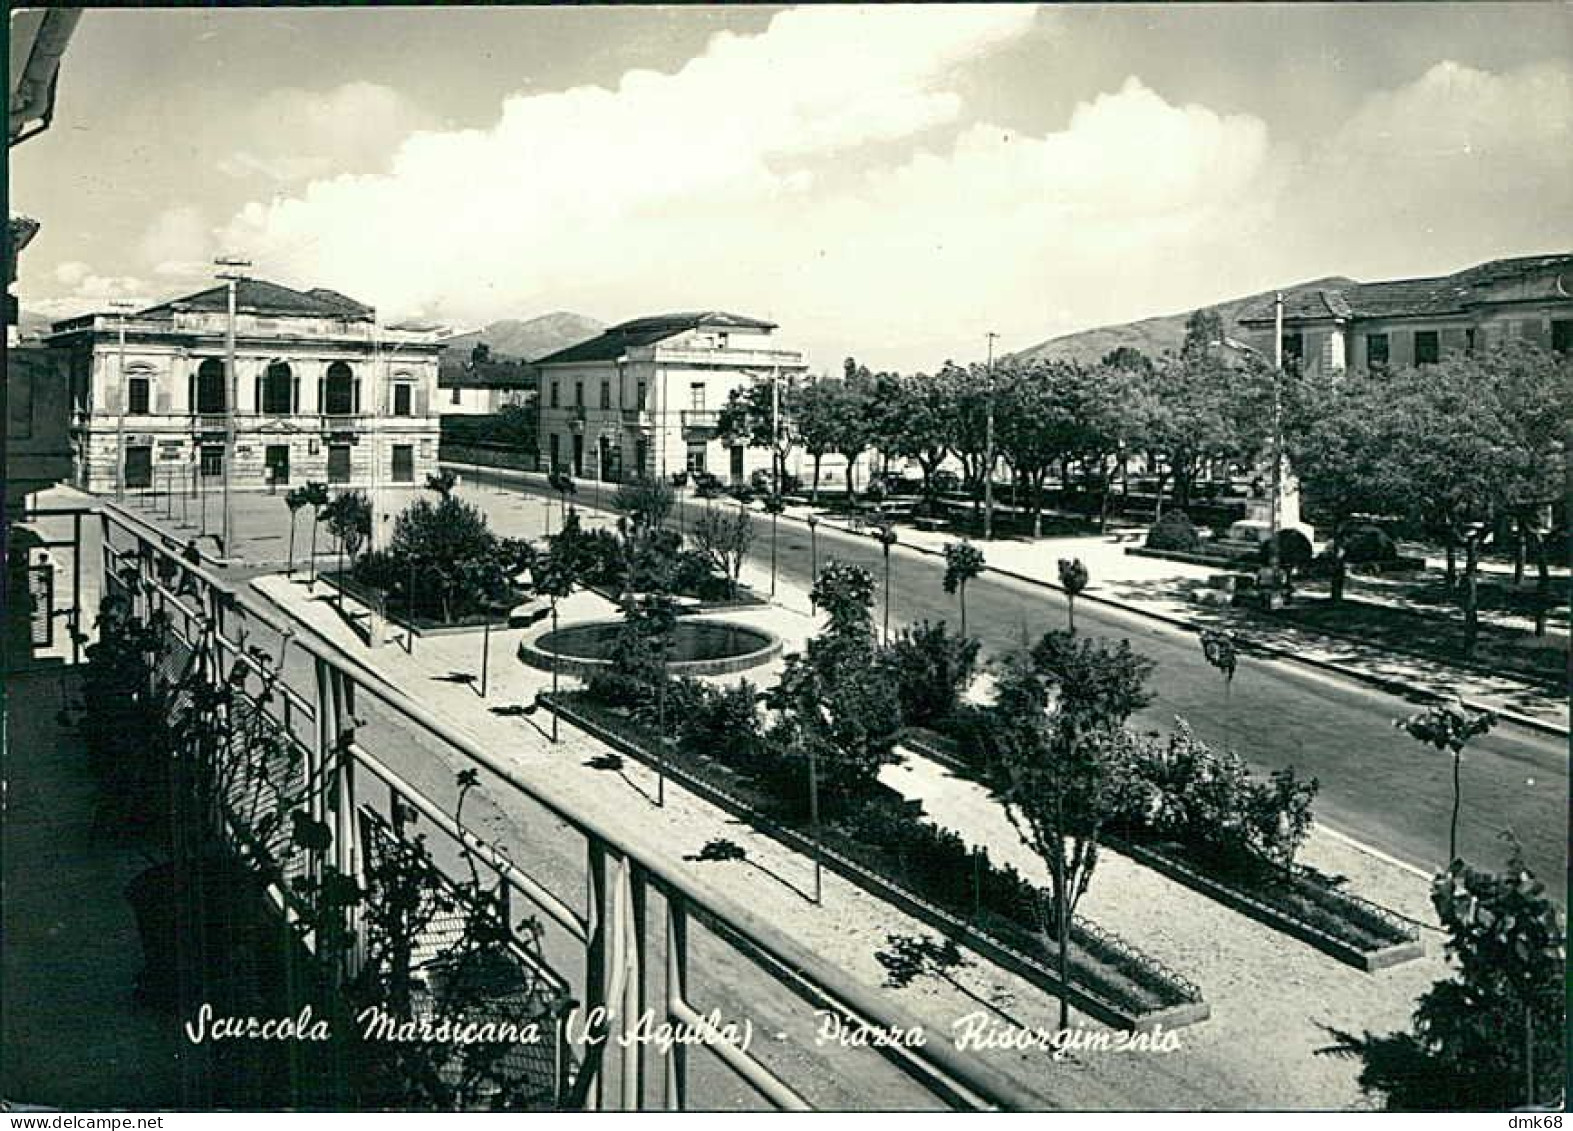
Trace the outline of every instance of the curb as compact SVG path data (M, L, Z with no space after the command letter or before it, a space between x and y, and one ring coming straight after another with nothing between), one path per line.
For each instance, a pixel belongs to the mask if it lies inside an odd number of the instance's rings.
M1283 661L1299 664L1372 686L1391 694L1428 702L1449 702L1457 698L1409 683L1307 656L1290 648L1249 640L1244 650ZM1550 722L1475 699L1464 698L1460 701L1471 710L1487 711L1521 727L1560 738L1569 738L1570 730L1567 725ZM1150 619L1193 634L1201 631L1194 623L1172 615L1143 608L1085 590L1077 599L1106 606L1134 616ZM990 564L986 570L1022 583L1062 593L1062 587L1052 582ZM904 541L900 546L913 552L933 557L943 557L942 551ZM838 532L856 537L860 533L837 522L820 520ZM483 469L507 472L522 478L542 474L511 469ZM806 520L789 512L782 512L781 518L807 526Z

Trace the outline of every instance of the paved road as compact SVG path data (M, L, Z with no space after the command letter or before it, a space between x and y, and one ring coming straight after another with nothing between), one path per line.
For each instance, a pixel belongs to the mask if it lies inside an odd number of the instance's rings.
M1226 742L1262 771L1287 765L1322 782L1315 809L1327 824L1427 870L1445 861L1452 795L1449 757L1419 745L1392 727L1392 720L1417 708L1396 696L1283 661L1243 659L1227 698L1219 674L1205 663L1195 636L1155 621L1083 601L1076 608L1079 631L1130 640L1134 648L1158 662L1150 685L1157 696L1137 718L1143 726L1168 729L1180 714L1208 741ZM1464 857L1480 865L1500 866L1506 854L1498 833L1509 827L1521 840L1531 867L1560 891L1567 868L1567 750L1565 742L1525 728L1504 724L1465 753L1459 844ZM968 627L993 654L1066 623L1065 599L1057 592L987 573L968 587ZM882 579L881 547L872 539L818 527L813 548L805 525L783 519L778 526L777 564L783 578L806 585L813 550L820 564L833 557L868 566ZM957 605L942 589L943 562L898 545L892 553L892 627L923 618L958 620ZM755 514L756 537L751 557L768 569L770 520ZM705 504L688 503L688 522Z

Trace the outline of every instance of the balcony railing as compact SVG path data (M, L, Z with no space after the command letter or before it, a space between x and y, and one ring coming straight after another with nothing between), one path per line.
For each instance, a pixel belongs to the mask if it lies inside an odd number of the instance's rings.
M680 415L681 428L684 432L707 433L714 433L719 429L720 411L712 410L681 410Z
M319 800L320 817L335 830L329 845L291 848L313 855L292 865L313 876L327 866L363 879L372 837L402 837L413 813L436 858L462 852L504 893L515 920L525 908L544 926L536 947L578 1005L593 1039L561 1063L556 1106L625 1109L734 1107L735 1077L776 1108L804 1109L841 1075L863 1087L856 1057L884 1057L920 1097L954 1106L1027 1110L1041 1105L992 1068L937 1038L920 1047L836 1048L835 1074L811 1058L776 1054L767 1035L756 1054L747 1042L723 1040L709 1012L713 1004L724 1024L743 1024L748 1008L769 1008L768 1035L789 1024L814 1033L825 1010L854 1025L913 1031L913 1019L750 909L706 889L684 870L638 846L625 829L591 816L547 774L534 781L519 769L526 761L551 758L549 739L522 726L506 751L479 744L339 646L251 592L181 558L177 543L121 507L101 507L102 586L131 598L139 617L164 612L179 651L211 662L186 666L200 680L237 688L249 711L264 712L298 750L291 772L333 785ZM507 841L483 842L453 818L453 794L429 783L453 777L432 767L478 774L482 788L515 829ZM658 1047L639 1037L641 1021L710 1035L703 1045ZM248 836L245 814L230 813L224 836ZM245 762L254 752L220 744L216 758ZM312 899L308 884L294 898ZM286 915L288 892L277 891Z

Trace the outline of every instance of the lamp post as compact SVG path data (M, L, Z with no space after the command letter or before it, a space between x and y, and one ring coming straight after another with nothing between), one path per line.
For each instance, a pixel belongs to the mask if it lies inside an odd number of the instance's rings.
M810 513L806 519L810 535L811 564L810 577L810 593L811 607L815 604L813 596L814 585L817 580L817 527L820 521L817 515Z
M771 566L770 595L773 599L776 595L777 579L777 528L778 518L784 509L784 503L779 493L775 493L766 498L764 505L771 518Z
M986 439L984 474L984 485L985 505L983 538L986 542L992 538L993 506L992 475L994 460L994 390L993 367L993 346L998 335L992 331L987 333Z
M887 647L889 643L889 626L891 597L890 593L891 579L891 548L899 540L893 524L887 519L881 523L876 536L882 547L884 570L884 585L882 641Z

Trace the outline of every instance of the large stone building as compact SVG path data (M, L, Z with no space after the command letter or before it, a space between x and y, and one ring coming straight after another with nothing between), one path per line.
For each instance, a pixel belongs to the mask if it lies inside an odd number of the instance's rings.
M436 401L440 337L432 330L382 327L371 308L330 290L299 291L253 278L236 283L234 449L231 486L242 489L316 480L363 487L420 482L437 467L439 424ZM94 314L56 323L47 340L71 405L72 482L96 493L129 490L214 487L223 475L228 388L226 374L227 286L222 285L125 316Z
M1311 288L1284 294L1284 355L1307 372L1347 368L1402 367L1437 362L1450 353L1477 350L1506 340L1521 339L1558 351L1573 350L1573 254L1549 254L1491 261L1448 276L1353 284L1338 288ZM1238 319L1250 344L1272 357L1275 309L1270 301L1247 311Z
M641 318L611 327L598 336L537 360L540 412L539 437L541 466L615 482L634 472L665 477L677 472L708 472L735 482L770 464L769 452L727 443L719 434L718 418L731 390L761 380L786 379L807 370L800 352L773 348L774 323L723 312L686 312Z

